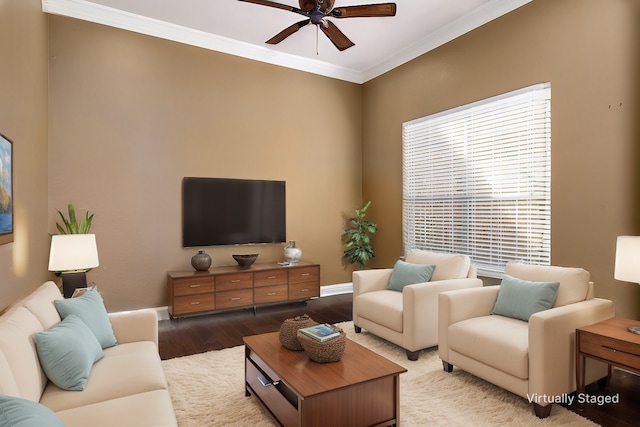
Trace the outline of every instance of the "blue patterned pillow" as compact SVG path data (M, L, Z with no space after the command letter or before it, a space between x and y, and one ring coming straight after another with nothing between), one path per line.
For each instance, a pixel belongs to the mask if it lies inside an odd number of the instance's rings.
M84 390L94 363L102 358L104 354L99 342L89 328L76 315L69 315L61 322L46 331L35 334L36 348L41 365L47 377L57 386L65 390Z
M64 424L53 411L45 406L33 401L12 396L0 395L0 426L23 427L33 427L37 426L56 427L64 427Z
M77 315L89 328L93 332L100 343L103 349L109 347L116 345L117 341L112 328L102 297L96 288L92 288L79 297L67 299L54 300L55 308L63 319L72 314Z
M500 315L523 320L528 322L530 316L537 312L551 308L555 300L559 286L559 282L533 282L520 279L505 275L501 283L497 299L492 314Z
M429 282L435 269L435 265L417 264L413 264L398 260L394 266L387 289L398 291L402 291L403 287L411 284Z

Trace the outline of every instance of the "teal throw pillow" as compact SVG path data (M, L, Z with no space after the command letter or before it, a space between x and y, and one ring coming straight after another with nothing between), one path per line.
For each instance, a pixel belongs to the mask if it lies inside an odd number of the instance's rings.
M55 306L61 318L63 319L72 314L77 315L89 328L93 332L100 343L103 349L109 347L116 345L117 341L115 336L102 298L96 287L94 287L79 297L67 299L54 300Z
M76 315L69 315L61 322L46 331L35 334L36 348L41 365L47 377L56 385L65 390L84 390L91 370L94 363L102 358L104 354L99 342L89 328Z
M559 282L533 282L520 279L505 275L501 283L496 303L492 312L494 314L523 320L528 322L530 316L537 312L551 308L555 300L559 286Z
M401 292L404 286L405 286L417 283L429 282L435 269L435 265L417 264L413 264L398 260L394 266L387 289Z
M52 410L37 402L12 396L0 395L0 426L23 427L38 427L42 426L51 427L64 427L64 423L60 419Z

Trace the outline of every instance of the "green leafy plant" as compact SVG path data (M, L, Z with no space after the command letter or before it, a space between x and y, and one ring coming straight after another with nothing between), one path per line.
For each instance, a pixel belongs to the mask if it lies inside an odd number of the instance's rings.
M84 218L82 218L80 222L77 221L75 209L73 205L69 203L68 208L68 220L60 210L56 210L63 221L63 225L56 223L56 226L60 234L85 234L89 233L94 215L87 211Z
M364 268L366 262L375 257L375 253L371 245L371 237L377 230L377 224L364 219L367 210L371 204L371 200L359 208L355 209L356 216L349 218L347 226L342 235L344 252L343 257L349 264L353 264L357 263L360 268Z

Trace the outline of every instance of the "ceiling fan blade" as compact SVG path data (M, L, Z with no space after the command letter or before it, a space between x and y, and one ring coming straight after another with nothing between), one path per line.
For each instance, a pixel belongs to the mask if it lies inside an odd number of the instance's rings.
M326 20L326 26L321 23L319 26L324 33L335 46L338 50L342 51L351 47L355 44L348 38L330 21Z
M271 7L285 10L300 14L308 17L308 13L298 8L291 6L271 1L267 0L238 0L238 1L256 4Z
M381 4L360 5L354 6L338 7L331 10L330 14L332 17L339 18L366 17L374 17L395 16L396 12L396 3L383 3Z
M301 28L309 24L312 21L309 19L307 19L296 23L286 28L282 31L270 39L265 42L268 44L277 44L296 32Z

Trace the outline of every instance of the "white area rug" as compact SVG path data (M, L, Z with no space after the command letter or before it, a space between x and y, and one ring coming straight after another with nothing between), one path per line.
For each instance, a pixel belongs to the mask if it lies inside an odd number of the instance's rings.
M360 334L354 334L352 321L337 324L344 329L349 338L408 369L406 373L401 374L400 393L400 406L401 426L411 427L416 426L566 426L585 427L597 425L558 405L554 405L550 417L544 420L537 419L528 401L458 369L449 374L444 371L436 349L424 350L416 362L408 361L404 350L364 331ZM256 427L276 425L258 404L253 396L245 397L244 378L244 346L232 348L163 361L179 426L183 427L230 426L249 426Z

